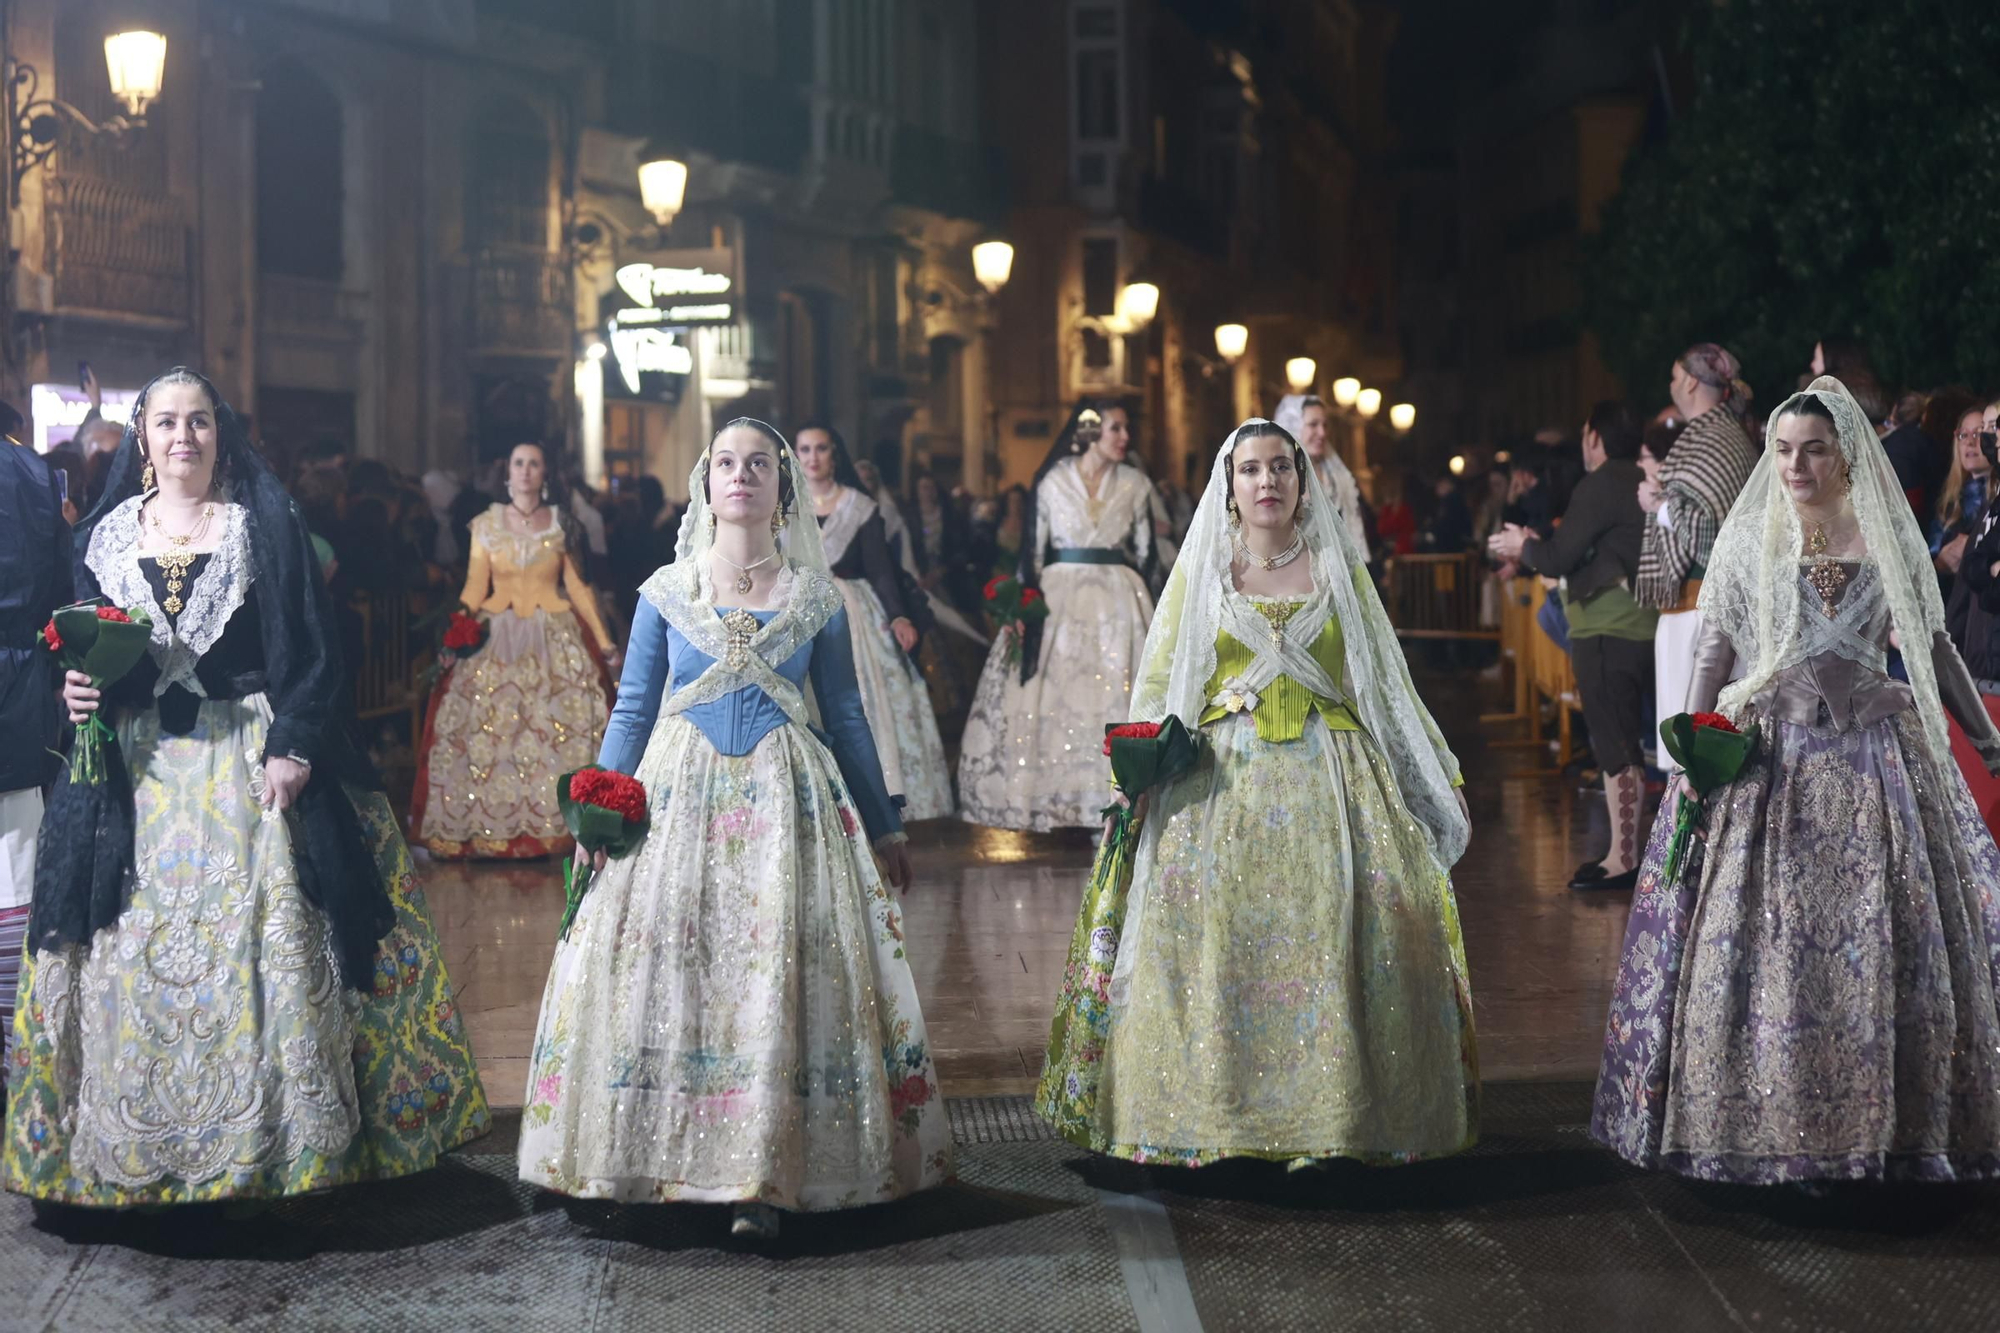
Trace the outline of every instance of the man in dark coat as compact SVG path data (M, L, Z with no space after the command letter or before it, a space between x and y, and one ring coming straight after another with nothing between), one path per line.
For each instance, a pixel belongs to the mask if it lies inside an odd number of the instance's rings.
M0 748L0 1035L10 1029L23 935L32 897L35 844L42 813L42 789L54 779L61 718L55 657L36 638L55 610L73 600L72 540L52 471L29 447L0 443L0 736L7 740Z

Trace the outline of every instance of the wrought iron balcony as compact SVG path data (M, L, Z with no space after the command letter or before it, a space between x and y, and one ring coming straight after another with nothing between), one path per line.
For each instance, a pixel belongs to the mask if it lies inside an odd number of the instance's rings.
M54 314L187 325L191 317L190 234L185 207L179 199L92 177L50 175L45 186L47 251L46 268L52 279Z

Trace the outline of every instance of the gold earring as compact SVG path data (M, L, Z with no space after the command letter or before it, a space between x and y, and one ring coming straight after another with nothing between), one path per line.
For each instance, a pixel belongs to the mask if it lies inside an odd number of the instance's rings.
M1239 510L1233 496L1226 504L1229 526L1233 529L1240 528L1241 519Z
M142 493L150 493L156 488L155 470L149 460L143 467L141 478L141 487Z
M708 514L708 527L711 538L716 534L716 517L712 509Z
M783 530L786 525L786 516L782 505L774 511L771 523L771 529L774 537L778 536Z

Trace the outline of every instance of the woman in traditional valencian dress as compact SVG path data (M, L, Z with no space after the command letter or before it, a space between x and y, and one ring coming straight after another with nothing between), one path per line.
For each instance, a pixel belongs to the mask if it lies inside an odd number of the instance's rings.
M380 784L350 739L337 632L304 522L231 413L201 376L176 368L142 391L101 501L78 534L77 592L152 615L150 658L102 693L71 672L64 693L74 722L100 711L115 728L101 786L59 778L43 828L22 988L9 1054L4 1161L7 1188L44 1201L101 1207L265 1199L421 1170L489 1125L488 1111L410 858Z
M911 653L919 646L917 616L934 626L927 607L908 606L905 595L923 596L914 579L899 579L897 559L888 546L884 517L876 500L867 494L842 441L830 427L816 424L800 427L794 443L820 530L820 538L855 636L853 658L865 712L874 734L888 791L902 802L901 817L910 821L944 817L953 810L949 769L927 685Z
M1273 422L1248 420L1225 442L1150 631L1129 717L1148 723L1175 717L1206 740L1196 765L1145 798L1129 879L1118 883L1102 854L1080 913L1036 1106L1072 1142L1132 1161L1191 1166L1239 1156L1304 1164L1336 1156L1390 1164L1458 1152L1475 1140L1478 1085L1470 991L1449 868L1464 851L1470 833L1456 763L1415 691L1365 565L1298 444Z
M574 1196L623 1202L732 1202L737 1234L774 1235L780 1209L827 1210L879 1202L940 1183L951 1173L951 1141L902 938L900 915L869 852L872 839L895 886L908 884L908 857L856 687L848 616L803 502L806 482L775 429L742 418L724 427L694 469L676 559L644 584L625 677L600 762L641 779L651 800L650 827L639 849L597 871L568 938L557 946L535 1038L519 1157L521 1178ZM827 742L809 726L803 688L810 679Z
M487 616L489 637L479 652L449 668L433 692L418 758L410 821L416 837L438 858L535 858L572 847L555 798L555 778L591 762L607 721L611 676L619 662L618 652L572 551L559 497L551 504L547 457L540 443L516 444L507 462L508 503L494 504L471 523L469 572L460 600L466 608Z
M1742 1184L1871 1179L1949 1180L2000 1175L2000 857L1950 756L1946 711L1962 725L1990 772L2000 767L2000 737L1949 637L1926 544L1870 420L1839 380L1822 376L1771 415L1765 452L1716 537L1699 603L1704 616L1689 709L1719 710L1758 739L1742 774L1706 799L1706 836L1670 883L1661 878L1674 805L1664 807L1640 874L1610 1014L1592 1134L1634 1164ZM1908 684L1885 673L1890 645L1900 645Z
M1123 716L1152 609L1144 572L1153 558L1152 486L1143 471L1124 462L1130 441L1127 409L1086 404L1077 409L1038 472L1030 496L1018 573L1023 588L1039 588L1047 601L1048 619L1021 632L997 635L981 675L961 743L959 788L963 818L992 827L1037 831L1098 825L1106 798L1101 748L1104 724Z

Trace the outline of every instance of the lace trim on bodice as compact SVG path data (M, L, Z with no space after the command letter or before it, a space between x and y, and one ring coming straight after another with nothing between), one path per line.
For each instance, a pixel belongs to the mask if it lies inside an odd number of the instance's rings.
M829 567L839 564L854 539L870 517L880 508L875 501L848 487L844 487L834 510L820 525L821 546Z
M140 554L142 534L140 513L143 497L132 497L118 506L96 525L85 560L108 602L121 608L144 607L152 618L149 653L160 670L154 691L156 697L177 683L198 696L206 697L195 672L200 659L216 644L247 594L252 581L247 512L241 505L226 503L221 506L221 537L204 570L190 585L178 620L170 622L157 602L140 562L151 557Z
M1143 514L1150 523L1150 484L1142 472L1127 463L1114 466L1100 480L1098 498L1091 499L1079 465L1073 458L1058 465L1043 479L1039 504L1048 513L1051 539L1057 548L1110 548L1125 545Z
M1880 671L1885 664L1886 646L1872 630L1884 607L1885 595L1881 585L1879 567L1874 561L1864 559L1833 562L1856 567L1839 593L1839 600L1830 615L1811 576L1816 561L1802 561L1799 568L1799 635L1792 651L1782 656L1779 671L1828 652Z

